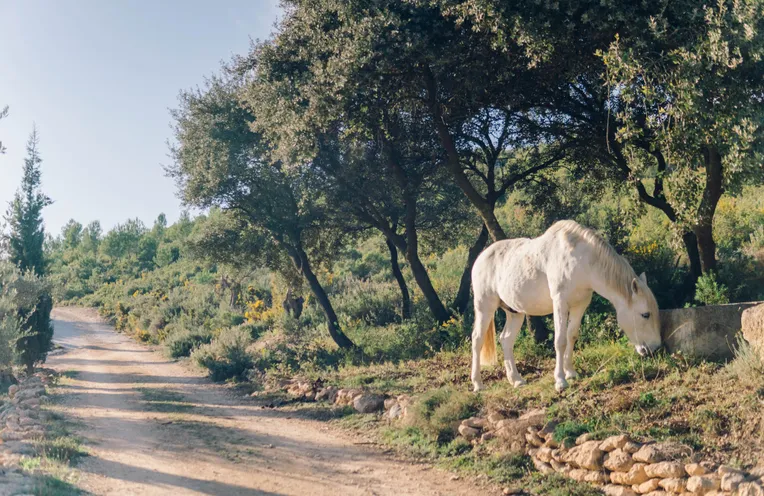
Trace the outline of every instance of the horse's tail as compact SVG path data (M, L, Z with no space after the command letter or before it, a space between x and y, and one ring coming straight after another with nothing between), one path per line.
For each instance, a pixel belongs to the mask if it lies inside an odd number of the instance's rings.
M481 364L487 365L491 365L495 364L497 360L496 339L496 333L494 319L491 317L484 339L480 354Z

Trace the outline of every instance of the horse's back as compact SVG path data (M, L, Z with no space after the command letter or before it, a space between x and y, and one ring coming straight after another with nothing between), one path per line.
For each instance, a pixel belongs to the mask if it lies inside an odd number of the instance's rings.
M473 268L473 284L476 300L485 300L495 296L505 306L517 312L535 315L545 315L552 312L547 279L544 269L543 251L538 250L535 246L541 238L517 238L494 243L479 256Z

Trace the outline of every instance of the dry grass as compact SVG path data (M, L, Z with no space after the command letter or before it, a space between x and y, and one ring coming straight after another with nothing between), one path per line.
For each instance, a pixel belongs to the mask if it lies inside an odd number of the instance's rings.
M446 390L454 399L454 404L471 406L463 409L465 413L478 409L484 413L495 411L510 413L545 406L550 416L562 421L571 432L590 432L599 437L618 432L628 433L637 438L678 441L688 446L692 452L707 458L749 466L764 456L764 422L761 418L761 410L764 405L764 363L747 348L741 348L737 359L728 365L693 361L679 355L661 355L643 360L624 342L589 345L576 353L576 367L581 377L562 395L554 391L552 373L554 362L548 352L520 346L519 366L529 385L519 389L512 388L505 379L500 365L482 372L488 389L473 402L463 399L469 397L469 357L466 351L440 354L430 359L402 363L346 368L323 379L327 382L347 387L363 386L392 394L406 393L422 395L426 403ZM419 425L418 434L440 445L452 438L444 434L453 424L453 413L460 408L451 408L440 426L432 412L438 409L424 406L412 409L416 417L404 430ZM440 398L438 404L448 402Z

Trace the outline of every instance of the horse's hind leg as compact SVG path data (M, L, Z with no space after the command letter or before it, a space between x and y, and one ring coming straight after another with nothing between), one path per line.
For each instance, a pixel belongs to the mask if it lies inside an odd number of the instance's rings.
M579 334L582 317L588 305L588 301L586 304L571 307L569 315L569 321L567 331L567 340L563 363L563 367L566 380L577 379L578 375L573 364L573 352L575 344Z
M495 339L495 334L488 331L493 322L495 312L498 307L498 297L495 303L489 298L479 298L476 294L475 301L475 318L472 339L472 360L471 377L474 392L480 391L483 387L481 376L481 353L486 339Z
M508 379L511 384L516 387L520 387L526 383L517 369L514 358L513 349L517 336L525 319L525 314L515 313L506 311L506 323L502 332L499 338L504 352L504 363Z

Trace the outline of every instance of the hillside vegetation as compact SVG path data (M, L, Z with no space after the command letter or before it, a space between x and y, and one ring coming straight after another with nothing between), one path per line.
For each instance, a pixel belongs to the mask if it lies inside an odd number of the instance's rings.
M72 220L58 237L47 240L46 252L58 302L95 306L119 328L142 341L163 346L171 358L189 357L215 380L247 382L258 389L278 378L300 375L335 384L422 395L412 423L379 433L389 442L466 467L479 466L500 478L525 477L527 459L493 463L455 437L453 422L479 411L519 411L537 405L563 421L560 436L628 431L638 437L679 440L696 451L750 465L761 452L763 427L757 413L764 398L764 372L759 360L742 345L739 358L729 365L698 362L692 357L660 355L640 361L618 330L610 304L596 297L584 319L575 364L583 378L566 395L555 395L550 381L549 320L530 319L517 344L520 371L531 381L527 389L512 390L495 368L485 395L467 394L468 352L471 331L470 270L477 255L493 240L540 235L556 220L573 219L596 230L643 273L662 308L764 299L764 172L762 165L764 14L758 1L720 2L701 8L692 2L612 3L578 1L553 3L459 0L350 2L285 2L285 16L272 37L230 61L201 88L181 92L173 117L172 164L167 168L185 205L206 212L192 220L187 214L172 226L160 215L152 227L132 219L103 234L97 221L85 226ZM498 465L518 468L497 474Z

